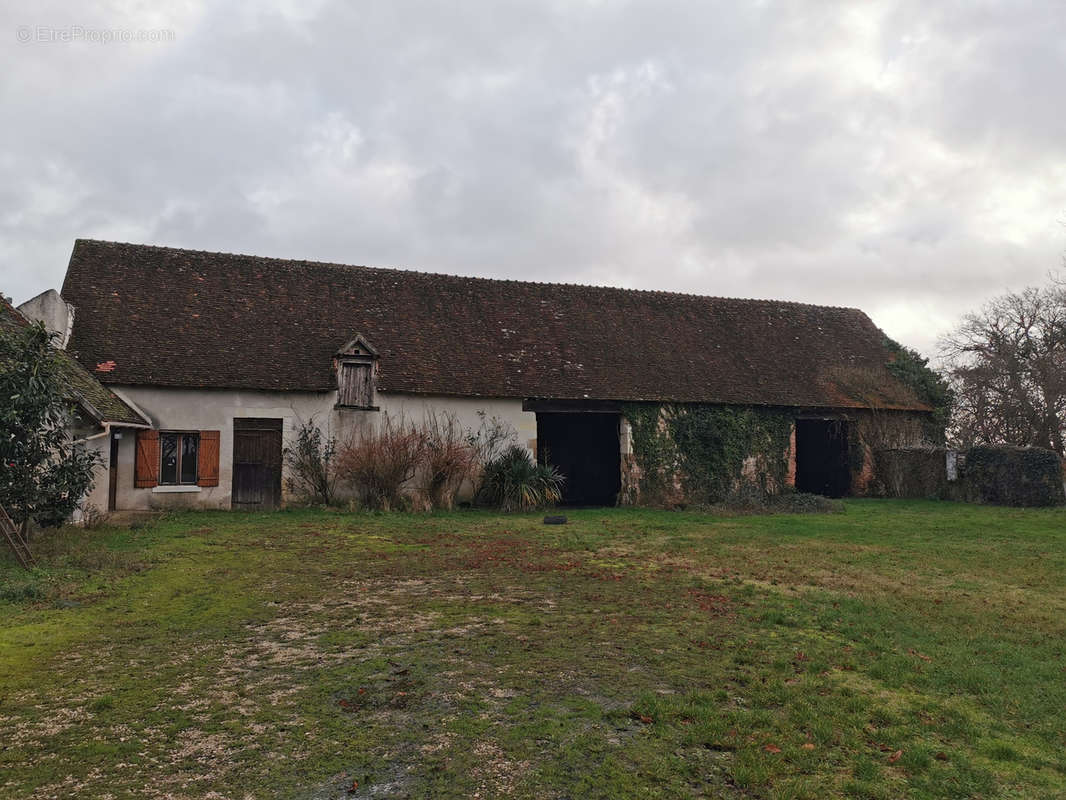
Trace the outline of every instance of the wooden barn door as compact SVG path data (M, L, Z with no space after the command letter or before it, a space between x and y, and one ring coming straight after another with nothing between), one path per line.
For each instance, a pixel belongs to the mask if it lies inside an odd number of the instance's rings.
M267 418L234 418L232 505L234 509L266 510L279 508L281 500L282 420Z

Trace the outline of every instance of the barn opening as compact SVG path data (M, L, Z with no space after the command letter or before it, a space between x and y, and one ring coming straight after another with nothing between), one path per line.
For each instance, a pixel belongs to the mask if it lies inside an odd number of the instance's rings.
M537 417L537 452L539 463L552 465L566 477L562 492L564 504L578 506L615 506L621 485L619 434L619 415L614 413L548 413L538 412Z
M796 423L796 487L798 491L833 497L842 497L848 493L850 486L850 474L848 454L848 423L842 420L830 419L798 419Z

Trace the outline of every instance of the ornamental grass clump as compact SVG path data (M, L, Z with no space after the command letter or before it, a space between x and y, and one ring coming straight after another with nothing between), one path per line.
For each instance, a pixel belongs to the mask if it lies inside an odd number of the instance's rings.
M337 470L339 477L357 493L364 507L377 510L399 510L408 507L409 503L403 492L403 486L415 476L424 458L425 450L425 434L402 417L394 418L384 412L378 427L366 429L351 438L341 449L337 457Z
M457 415L451 412L428 412L425 418L421 432L423 437L423 463L420 468L420 489L431 509L450 509L454 507L457 495L466 480L474 475L478 466L478 451L473 442L470 430L463 427Z
M497 457L484 465L478 499L481 504L498 508L504 511L529 510L558 503L561 499L564 477L551 466L536 464L526 449L514 444Z

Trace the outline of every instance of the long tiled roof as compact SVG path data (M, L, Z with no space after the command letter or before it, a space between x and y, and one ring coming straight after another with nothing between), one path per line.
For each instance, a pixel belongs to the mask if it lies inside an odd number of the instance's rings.
M730 403L814 407L858 407L873 401L882 407L924 409L912 392L893 378L884 365L892 359L884 335L861 310L785 302L722 298L588 286L496 280L77 239L61 294L76 307L71 350L107 383L319 392L337 386L331 358L344 343L361 333L380 353L379 390L464 396Z

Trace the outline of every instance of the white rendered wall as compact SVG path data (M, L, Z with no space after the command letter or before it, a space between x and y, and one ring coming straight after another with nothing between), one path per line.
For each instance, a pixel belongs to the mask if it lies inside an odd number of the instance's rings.
M109 438L107 434L86 440L85 443L86 449L97 454L99 458L98 464L94 471L94 484L91 490L82 500L79 507L72 516L72 522L79 523L84 519L84 509L91 507L100 512L106 512L108 507Z
M230 508L233 449L233 418L238 417L282 418L283 422L283 443L287 446L301 422L313 419L328 433L342 442L362 425L376 424L384 412L419 424L430 410L447 411L456 414L462 425L476 431L482 422L478 411L512 425L518 434L518 442L535 452L536 420L534 412L523 412L520 399L471 398L425 395L377 394L376 402L381 410L376 412L335 409L336 392L325 393L182 389L156 387L110 386L122 397L130 401L150 419L155 429L180 431L220 430L219 486L215 487L182 487L195 490L178 492L160 488L134 488L135 431L125 429L118 450L118 484L116 505L118 509L168 509L186 507ZM105 468L90 500L101 509L107 508L107 473ZM106 441L104 437L104 455L106 460Z
M50 289L18 306L18 310L28 319L42 322L48 331L58 336L57 346L61 349L65 348L71 332L74 314L73 307L64 301L56 290Z

